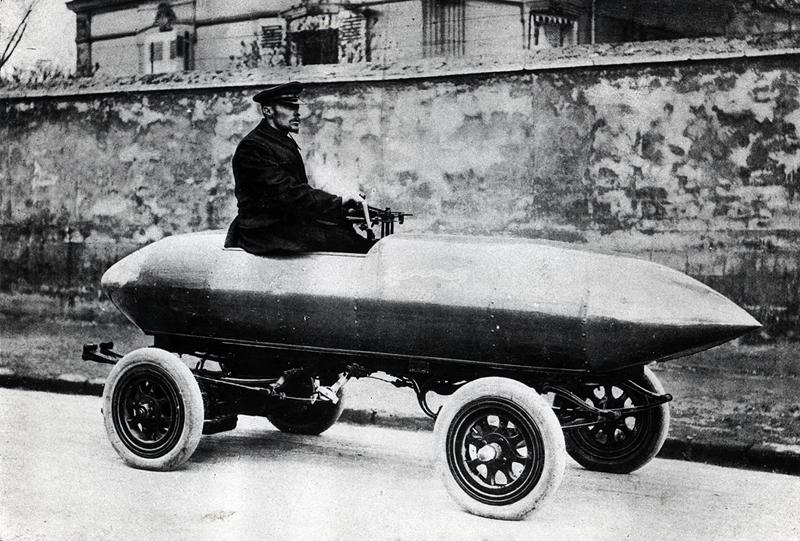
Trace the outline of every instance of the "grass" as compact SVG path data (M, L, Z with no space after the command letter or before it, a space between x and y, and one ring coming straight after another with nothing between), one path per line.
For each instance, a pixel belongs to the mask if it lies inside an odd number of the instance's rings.
M16 320L31 322L40 322L48 320L60 320L80 321L98 324L123 324L127 322L126 318L107 300L88 299L77 297L64 297L32 293L18 294L0 293L0 321Z
M19 318L0 316L0 367L9 368L19 375L41 378L54 377L63 374L74 374L89 377L106 377L111 366L81 360L82 344L115 341L115 350L123 352L150 345L152 341L131 324L109 323L99 323L61 318L35 319L29 317Z
M729 371L737 374L741 374L782 377L800 377L800 356L798 352L799 343L781 340L770 344L746 345L734 341L700 353L672 361L668 364L673 367L678 366L695 371L709 370L720 371Z

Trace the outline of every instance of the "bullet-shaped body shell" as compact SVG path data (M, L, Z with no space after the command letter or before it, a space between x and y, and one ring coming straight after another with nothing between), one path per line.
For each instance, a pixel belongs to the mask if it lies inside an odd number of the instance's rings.
M312 253L266 257L252 255L238 249L224 249L221 231L167 237L128 256L106 272L102 284L117 306L138 326L149 334L194 336L290 348L307 347L390 356L500 364L552 370L604 372L679 356L727 341L760 326L756 320L721 294L680 272L636 258L580 249L563 243L507 238L393 235L381 240L367 255Z

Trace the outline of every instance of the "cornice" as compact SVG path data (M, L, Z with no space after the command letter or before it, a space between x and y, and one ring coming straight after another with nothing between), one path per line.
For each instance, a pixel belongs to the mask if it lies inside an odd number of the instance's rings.
M129 6L134 6L142 3L138 0L73 0L66 3L67 8L76 13L95 12L99 12L108 11Z

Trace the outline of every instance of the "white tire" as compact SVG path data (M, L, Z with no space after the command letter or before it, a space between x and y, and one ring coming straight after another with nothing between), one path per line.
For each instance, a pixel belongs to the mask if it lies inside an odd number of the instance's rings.
M204 419L203 399L197 382L189 368L174 355L164 350L153 348L142 348L125 355L113 368L104 387L102 408L106 432L113 447L127 464L136 468L161 471L169 471L177 468L189 459L195 450L202 434Z
M462 508L473 514L491 518L513 520L522 519L554 495L562 481L566 460L564 438L559 422L547 402L530 387L511 379L495 377L474 380L458 389L443 407L437 418L434 431L437 468L449 494Z

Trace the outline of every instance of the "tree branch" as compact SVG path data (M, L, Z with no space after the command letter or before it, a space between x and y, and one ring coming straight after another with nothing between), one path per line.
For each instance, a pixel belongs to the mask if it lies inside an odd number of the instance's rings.
M27 23L36 2L32 2L26 10L22 18L13 32L0 57L0 68L10 59L25 33L27 27Z

